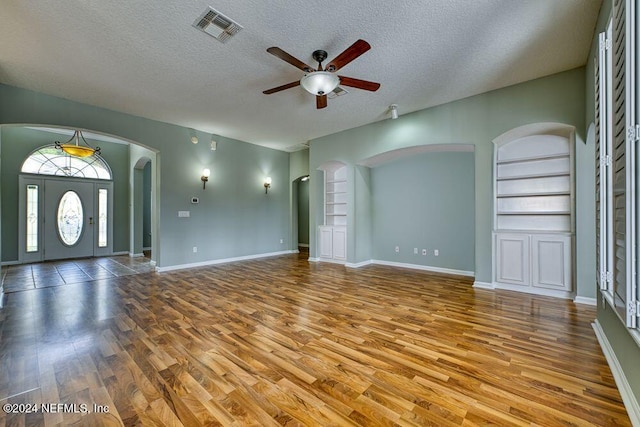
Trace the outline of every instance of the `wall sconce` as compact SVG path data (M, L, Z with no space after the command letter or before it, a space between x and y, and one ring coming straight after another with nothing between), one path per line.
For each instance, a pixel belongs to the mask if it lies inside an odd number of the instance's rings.
M272 181L271 177L266 177L264 181L265 193L266 195L268 192L268 190L271 186Z
M206 186L206 182L208 182L210 174L210 169L206 168L204 168L202 172L201 180L203 183L203 188L204 190Z
M391 119L395 119L394 120L398 118L398 110L397 112L398 105L396 104L391 104L389 107L389 109L391 113Z
M193 144L197 144L198 142L198 138L194 129L190 129L189 132L190 136L190 140Z

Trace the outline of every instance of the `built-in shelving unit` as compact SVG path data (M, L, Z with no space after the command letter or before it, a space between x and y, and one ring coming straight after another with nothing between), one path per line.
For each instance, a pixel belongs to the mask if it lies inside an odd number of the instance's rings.
M539 134L496 142L494 160L494 280L497 285L521 289L528 292L569 297L572 290L572 281L574 217L574 186L573 137L550 134Z
M324 212L324 225L321 225L319 231L320 255L320 259L331 261L344 262L346 259L346 237L347 215L347 169L345 164L338 162L330 162L321 169L324 171L324 200L323 204Z
M336 169L332 168L325 171L325 225L339 225L346 226L347 204L347 191L346 168L347 167L343 166Z

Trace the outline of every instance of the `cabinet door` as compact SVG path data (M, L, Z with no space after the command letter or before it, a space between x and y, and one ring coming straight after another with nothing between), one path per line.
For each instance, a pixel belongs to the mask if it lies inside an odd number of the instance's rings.
M496 281L504 283L526 286L530 286L529 253L529 235L512 233L500 233L496 235Z
M333 232L332 227L320 226L319 228L320 240L319 238L320 246L320 258L333 258Z
M532 244L532 284L534 287L565 290L570 291L572 287L571 270L571 237L560 235L533 235L531 240Z
M333 242L332 246L334 259L345 260L346 258L346 228L342 227L334 227L333 234Z

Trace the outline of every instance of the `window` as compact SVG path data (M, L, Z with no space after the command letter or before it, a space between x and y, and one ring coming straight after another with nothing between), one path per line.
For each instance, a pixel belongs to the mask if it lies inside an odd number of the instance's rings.
M63 244L70 246L77 244L81 237L84 225L83 210L82 203L77 193L73 191L68 191L61 197L57 211L57 228L59 237Z
M31 153L25 161L22 166L21 172L34 174L86 178L107 180L111 180L111 171L107 163L98 155L94 155L82 158L68 155L68 154L58 149L53 145L49 145L40 148Z
M108 243L107 238L108 210L107 212L108 204L108 190L103 188L98 190L98 247L107 247Z
M599 35L599 56L596 65L596 158L596 214L598 223L597 236L597 259L598 279L601 291L629 328L636 328L639 309L636 274L636 202L635 191L637 178L635 146L640 129L637 125L635 91L636 76L634 39L635 31L634 0L614 0L612 17L606 32Z
M26 252L37 252L39 247L38 240L38 224L39 220L38 213L38 185L27 185L26 198L26 214L27 218L26 223Z

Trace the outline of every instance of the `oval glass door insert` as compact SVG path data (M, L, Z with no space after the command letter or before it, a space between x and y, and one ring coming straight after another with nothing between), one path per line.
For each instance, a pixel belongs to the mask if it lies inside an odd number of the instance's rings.
M77 244L82 234L84 224L82 203L77 193L73 191L67 191L60 200L57 212L57 227L60 240L67 246L72 246Z

